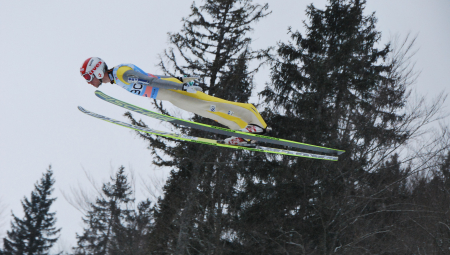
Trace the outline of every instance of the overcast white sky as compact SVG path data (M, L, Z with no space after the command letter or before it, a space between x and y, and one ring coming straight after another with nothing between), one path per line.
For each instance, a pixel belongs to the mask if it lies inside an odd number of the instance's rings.
M167 171L153 167L147 145L130 130L95 119L79 112L77 106L121 120L124 110L94 97L94 88L84 82L79 73L80 66L87 57L96 56L103 58L111 67L121 63L133 63L149 72L160 73L156 66L159 54L168 47L167 32L178 32L181 27L181 19L190 13L191 0L138 1L98 0L61 1L57 0L33 1L16 1L0 0L0 69L3 73L0 88L0 204L4 212L0 217L0 238L4 236L9 227L11 210L20 217L22 213L20 201L25 196L29 197L34 184L51 163L56 181L54 196L59 197L52 209L57 212L57 226L63 228L57 248L66 250L75 245L75 233L82 231L82 215L63 198L62 193L70 193L70 187L89 187L83 170L90 173L99 184L103 182L122 165L148 182L154 175L158 179L165 179ZM393 35L419 34L417 44L419 51L416 56L417 67L422 73L417 82L418 91L432 96L442 92L449 85L450 55L450 0L368 0L366 14L376 11L378 30L382 31L385 42ZM326 0L268 0L269 6L273 13L255 26L253 49L264 48L275 45L279 41L288 41L287 27L302 31L306 6L312 3L319 8L324 8ZM147 108L152 108L147 99L132 95L117 86L103 85L100 90L114 97ZM257 84L260 89L267 80L268 74L266 69L257 76ZM138 182L137 195L139 199L148 196ZM146 122L160 127L157 121L144 117Z

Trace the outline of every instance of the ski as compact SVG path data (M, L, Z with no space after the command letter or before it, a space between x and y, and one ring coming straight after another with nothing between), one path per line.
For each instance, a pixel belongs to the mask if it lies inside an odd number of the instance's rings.
M346 151L329 148L293 141L278 138L255 134L248 133L215 126L199 123L178 118L154 112L119 100L107 95L98 90L94 92L96 96L103 100L121 107L156 119L181 125L222 135L233 136L254 140L260 142L268 143L302 149L335 155L340 155Z
M244 146L229 145L220 143L216 140L206 138L191 136L186 135L182 134L161 131L149 128L141 127L123 122L86 110L82 107L78 105L78 109L82 112L93 117L115 124L135 130L141 132L143 132L163 137L179 140L192 142L210 145L214 146L245 150L261 152L269 153L292 156L333 161L337 161L339 157L335 156L315 154L304 152L286 150L261 146L250 147Z

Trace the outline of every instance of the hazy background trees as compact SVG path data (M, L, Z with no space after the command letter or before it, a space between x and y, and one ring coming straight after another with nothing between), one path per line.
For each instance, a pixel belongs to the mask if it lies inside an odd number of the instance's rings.
M22 201L22 205L24 213L24 217L22 219L12 214L13 219L11 222L11 230L7 232L7 237L3 239L3 249L0 249L0 254L10 255L29 254L49 254L49 250L58 239L57 235L61 229L56 227L56 221L55 212L51 212L50 208L52 204L56 199L51 197L55 181L52 177L53 173L50 166L39 182L35 184L35 188L31 193L30 198L25 197Z
M151 229L153 218L153 211L149 200L143 201L135 205L132 188L125 172L124 167L120 167L114 177L111 177L111 182L104 183L102 187L102 194L94 200L96 202L90 203L83 219L85 226L84 230L82 234L77 234L77 245L74 249L75 254L147 254L145 241L147 236Z

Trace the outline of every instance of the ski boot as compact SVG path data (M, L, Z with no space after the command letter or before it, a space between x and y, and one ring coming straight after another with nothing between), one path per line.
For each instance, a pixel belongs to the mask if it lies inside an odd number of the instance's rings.
M232 136L232 137L226 139L222 141L218 141L224 144L240 146L253 147L257 146L256 145L256 141L254 140L241 138L239 137ZM251 133L256 134L266 134L266 133L271 131L271 127L267 127L264 129L259 126L253 124L249 124L244 128L240 130L239 131Z

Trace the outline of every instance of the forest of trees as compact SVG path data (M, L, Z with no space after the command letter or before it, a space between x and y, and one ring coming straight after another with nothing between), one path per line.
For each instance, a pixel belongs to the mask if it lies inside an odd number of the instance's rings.
M119 168L109 182L103 184L100 195L85 209L83 233L76 233L77 243L67 254L318 254L450 254L450 144L447 126L439 125L444 116L442 110L445 94L429 100L413 93L418 72L414 68L414 37L407 34L394 38L387 44L381 44L382 34L376 27L377 19L374 13L365 13L365 0L329 0L324 9L318 9L312 4L306 7L307 20L302 24L293 24L288 30L291 39L266 49L252 49L251 32L255 24L271 13L268 5L246 0L203 0L200 5L192 4L190 14L182 20L182 29L177 33L169 33L170 46L160 57L159 67L167 74L174 76L199 76L199 84L207 94L232 101L247 103L255 91L253 78L263 64L269 67L270 75L263 90L258 92L258 108L273 131L270 136L345 150L337 162L236 150L180 141L138 133L148 144L154 165L172 170L157 201L135 201L129 178L124 167ZM49 198L53 184L52 173L49 169L30 198L22 202L26 215L25 219L14 218L0 254L46 254L56 240L59 229L55 225L55 213L51 213L50 207L55 198ZM173 129L189 135L205 137L205 132L174 125ZM170 110L158 100L153 103L161 113L171 114ZM127 111L126 116L133 125L147 126ZM194 116L193 121L216 125L212 120ZM304 27L304 34L297 30Z

